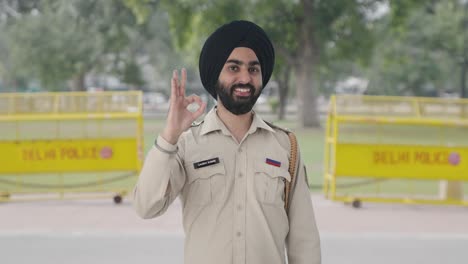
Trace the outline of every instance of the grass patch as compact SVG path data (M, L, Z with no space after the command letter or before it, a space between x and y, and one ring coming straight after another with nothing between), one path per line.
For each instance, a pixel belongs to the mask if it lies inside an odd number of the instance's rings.
M9 175L2 175L0 178L0 192L23 193L49 193L72 192L118 192L131 189L136 181L137 177L134 173L128 172L105 172L97 173L75 173L51 174L43 173L45 174Z

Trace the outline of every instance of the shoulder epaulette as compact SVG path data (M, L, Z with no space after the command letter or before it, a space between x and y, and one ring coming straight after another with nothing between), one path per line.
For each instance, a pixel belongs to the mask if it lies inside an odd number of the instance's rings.
M275 129L277 129L286 133L287 134L292 133L292 131L288 130L290 129L280 127L276 125L274 125L274 124L264 120L265 123L271 127Z

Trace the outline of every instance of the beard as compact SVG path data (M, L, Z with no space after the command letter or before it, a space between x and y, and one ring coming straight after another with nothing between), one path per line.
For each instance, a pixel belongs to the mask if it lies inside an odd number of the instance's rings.
M235 115L240 115L245 114L251 111L261 93L261 86L258 90L258 94L255 94L256 90L254 86L250 84L235 84L228 88L222 84L218 81L215 86L215 91L216 89L217 94L223 105L228 111ZM248 88L250 91L250 96L246 97L238 97L234 95L234 90L237 88Z

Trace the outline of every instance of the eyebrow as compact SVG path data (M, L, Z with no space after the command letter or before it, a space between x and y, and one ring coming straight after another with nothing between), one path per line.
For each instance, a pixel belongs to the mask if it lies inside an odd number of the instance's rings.
M226 61L226 64L231 63L233 63L237 65L241 65L245 64L241 61L236 59L231 59ZM250 66L260 65L259 61L255 60L253 61L251 61L247 64Z

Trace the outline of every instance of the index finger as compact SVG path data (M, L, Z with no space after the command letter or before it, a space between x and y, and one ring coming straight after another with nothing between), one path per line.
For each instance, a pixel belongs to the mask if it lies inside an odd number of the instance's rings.
M171 80L171 99L174 100L175 100L178 94L177 90L178 88L177 89L177 84L176 80L177 72L176 70L173 70L173 74Z
M181 73L181 78L180 91L180 95L185 96L185 90L186 90L185 88L187 76L187 73L185 68L182 68Z

